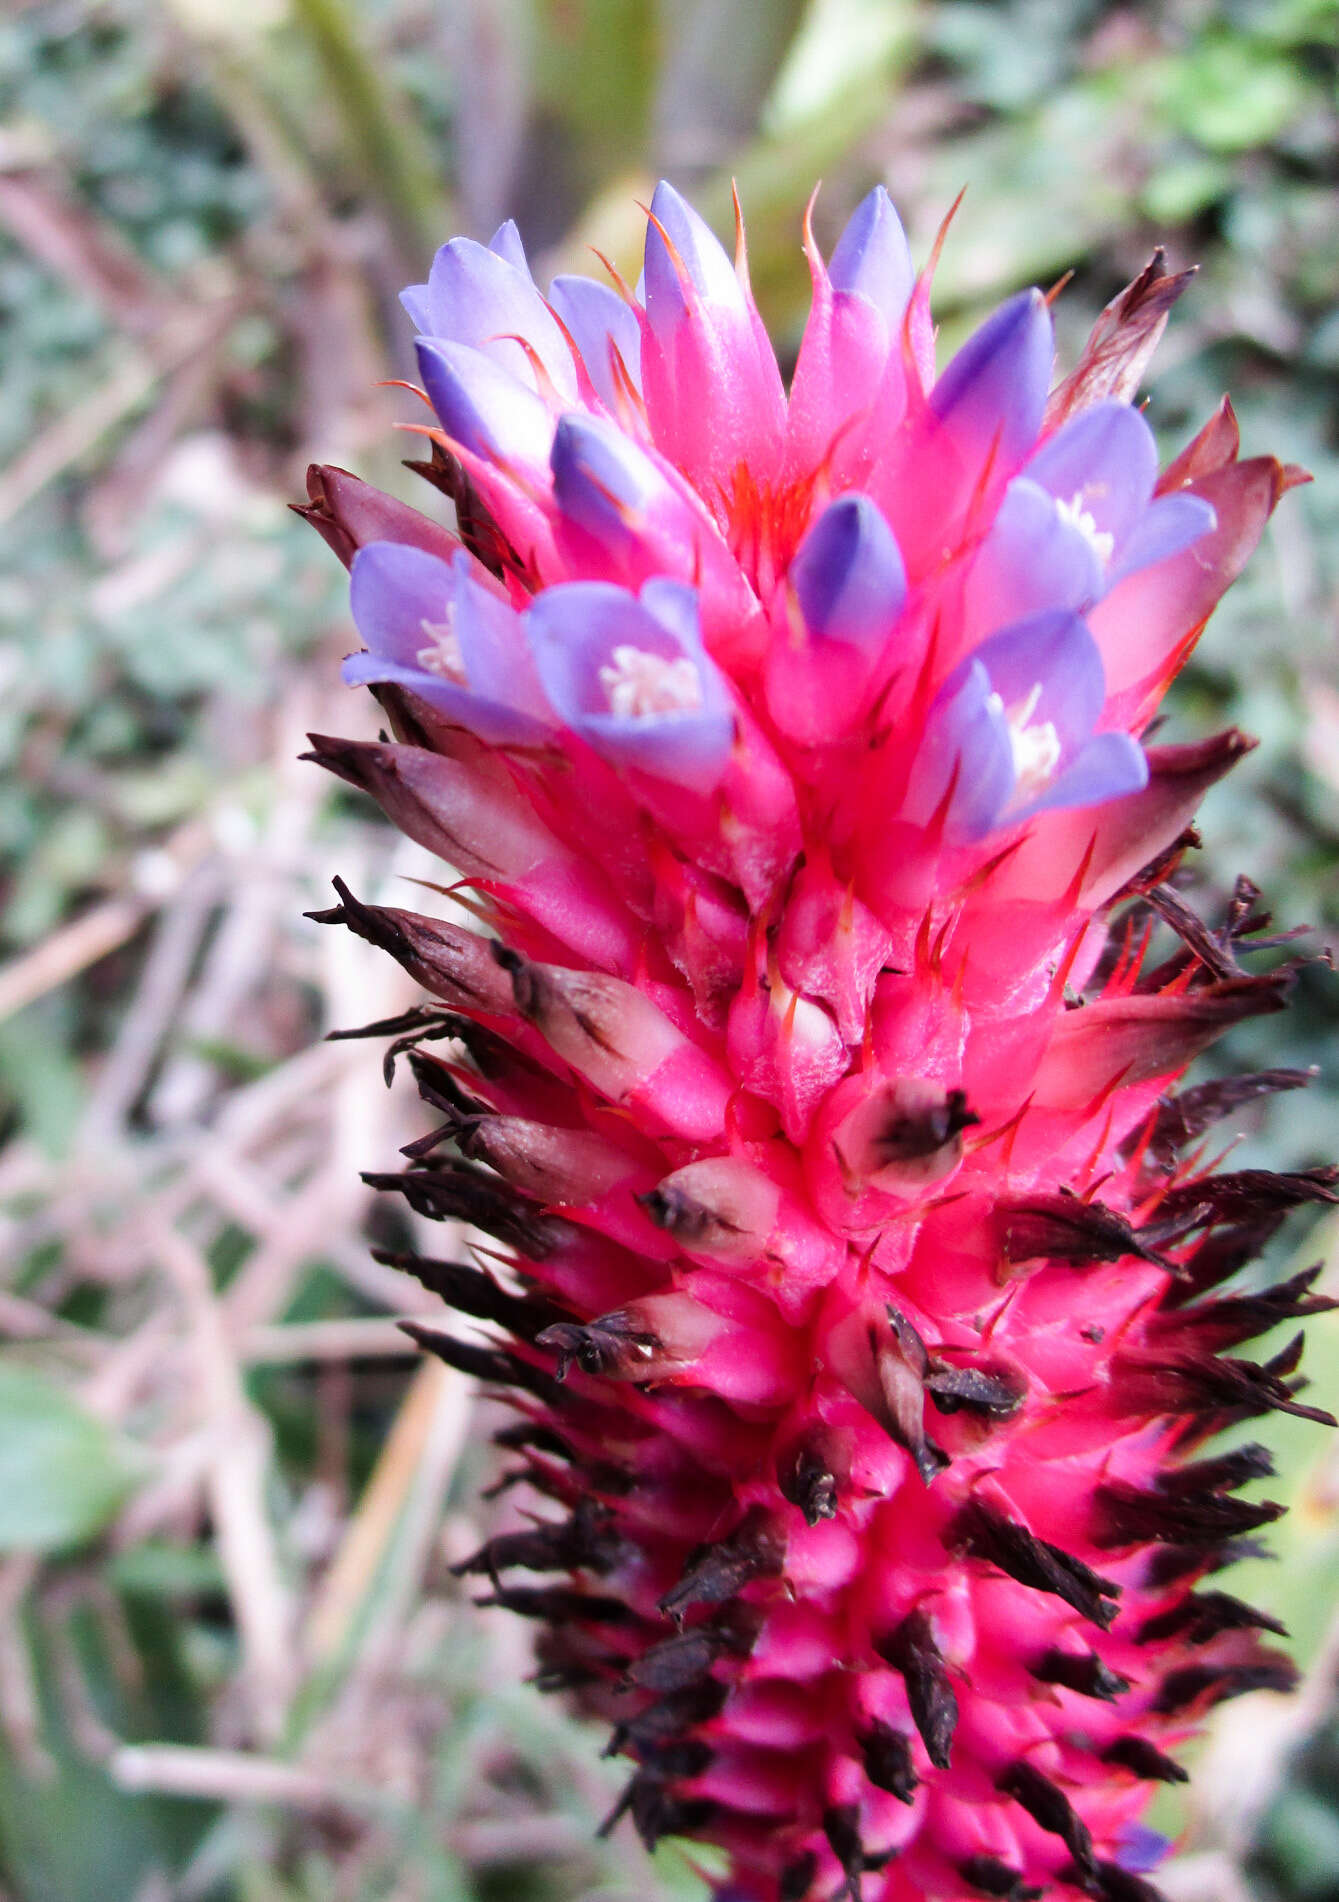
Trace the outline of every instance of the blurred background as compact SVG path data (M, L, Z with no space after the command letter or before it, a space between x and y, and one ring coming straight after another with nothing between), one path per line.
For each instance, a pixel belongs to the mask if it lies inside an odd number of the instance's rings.
M944 0L9 0L0 20L0 899L0 1897L31 1902L536 1902L702 1895L688 1858L593 1836L622 1778L595 1737L528 1686L528 1631L508 1613L478 1611L448 1569L516 1508L486 1439L497 1419L463 1376L416 1365L393 1321L428 1298L368 1254L413 1238L360 1182L422 1129L412 1091L384 1090L378 1043L321 1040L412 1002L398 968L354 939L304 921L338 871L365 897L399 904L429 863L297 756L307 727L362 732L369 713L336 677L351 642L339 565L291 512L309 458L339 461L431 509L400 464L409 334L395 299L445 237L517 216L541 281L603 248L635 278L643 199L666 172L726 231L732 173L746 203L755 287L786 362L803 321L800 215L815 178L824 243L871 182L886 181L922 260L959 187L968 188L935 284L945 350L1001 294L1073 271L1056 313L1070 360L1098 309L1164 242L1173 265L1200 264L1155 365L1150 415L1170 446L1233 392L1246 449L1309 465L1315 485L1288 498L1169 708L1176 738L1240 721L1262 744L1205 809L1202 876L1212 892L1249 870L1283 922L1339 934L1339 4L1334 0ZM1182 1841L1163 1883L1178 1902L1323 1902L1339 1896L1338 1454L1313 1427L1278 1419L1282 1561L1228 1581L1285 1617L1305 1675L1299 1699L1257 1695L1220 1710L1188 1794L1159 1817ZM1213 1062L1321 1065L1320 1079L1248 1126L1238 1159L1298 1168L1339 1156L1339 985L1312 969L1285 1024L1262 1019ZM1329 1291L1339 1293L1339 1225L1286 1232L1275 1266L1330 1255ZM1339 1324L1317 1324L1308 1365L1323 1402L1339 1394Z

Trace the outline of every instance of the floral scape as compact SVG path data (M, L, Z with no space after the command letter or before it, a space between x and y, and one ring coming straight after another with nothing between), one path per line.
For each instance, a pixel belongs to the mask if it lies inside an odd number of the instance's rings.
M1135 396L1185 276L1155 260L1104 312L1072 373L1057 380L1049 301L1035 289L1011 297L939 368L928 291L883 189L863 200L826 261L804 226L814 299L788 391L750 294L742 225L734 260L669 184L652 199L639 285L566 275L537 289L515 226L446 244L404 302L417 331L428 481L456 504L454 531L329 466L312 469L307 515L347 565L359 639L343 677L374 689L394 737L370 743L314 735L314 755L438 858L475 929L353 895L323 914L391 952L434 1000L389 1026L440 1123L379 1186L484 1238L446 1260L389 1254L469 1321L409 1328L424 1347L508 1398L515 1420L496 1435L536 1508L462 1566L495 1602L537 1621L538 1681L605 1719L632 1772L609 1823L712 1845L720 1902L1151 1899L1162 1841L1138 1822L1158 1784L1185 1780L1176 1752L1220 1699L1293 1680L1273 1622L1216 1582L1282 1508L1243 1490L1273 1470L1264 1444L1205 1449L1220 1429L1279 1410L1334 1424L1299 1396L1300 1339L1262 1361L1241 1349L1277 1323L1328 1307L1306 1273L1264 1290L1231 1285L1296 1204L1336 1200L1333 1173L1224 1169L1208 1131L1251 1098L1306 1082L1286 1069L1178 1088L1188 1063L1240 1019L1283 1009L1292 967L1251 964L1269 922L1244 878L1217 920L1202 923L1175 887L1199 799L1250 747L1237 731L1183 742L1150 735L1162 696L1298 470L1240 454L1227 402L1165 471Z

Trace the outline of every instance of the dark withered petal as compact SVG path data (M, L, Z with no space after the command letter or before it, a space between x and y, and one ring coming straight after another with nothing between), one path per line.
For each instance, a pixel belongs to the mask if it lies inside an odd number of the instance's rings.
M1167 1217L1184 1209L1202 1209L1201 1222L1252 1219L1311 1203L1331 1204L1339 1201L1339 1169L1329 1167L1284 1173L1255 1168L1194 1179L1168 1189L1160 1204L1160 1214Z
M1033 1764L1025 1760L1018 1760L997 1781L997 1787L1016 1801L1041 1828L1060 1837L1080 1870L1086 1871L1095 1865L1091 1834L1061 1789Z
M860 1879L865 1867L865 1857L860 1835L859 1809L852 1804L827 1807L823 1814L823 1829L829 1845L845 1876L844 1894L859 1902L862 1893Z
M1281 1653L1265 1652L1253 1663L1215 1665L1211 1662L1187 1666L1169 1673L1162 1681L1153 1708L1160 1714L1178 1714L1192 1707L1206 1710L1231 1699L1258 1690L1289 1691L1296 1685L1298 1673L1291 1660Z
M1190 1593L1176 1605L1146 1620L1137 1630L1134 1641L1142 1645L1161 1642L1174 1638L1194 1646L1204 1645L1228 1630L1265 1630L1282 1637L1288 1636L1286 1628L1274 1618L1225 1592Z
M1171 885L1163 883L1152 887L1145 893L1145 902L1171 926L1192 956L1216 978L1225 979L1239 975L1241 969L1231 948L1231 938L1225 933L1221 938L1208 928L1193 909L1184 901Z
M676 1796L658 1776L643 1769L634 1776L628 1788L626 1805L642 1843L649 1852L654 1851L661 1839L668 1835L691 1835L708 1823L716 1812L716 1805L708 1799L690 1796ZM607 1835L620 1813L620 1808L600 1827L599 1835Z
M1220 1544L1201 1547L1177 1543L1160 1546L1147 1555L1144 1578L1149 1589L1159 1590L1189 1579L1212 1575L1246 1559L1268 1560L1276 1556L1264 1542L1250 1537L1226 1539Z
M875 1786L893 1795L905 1803L911 1804L920 1781L915 1771L910 1740L903 1732L881 1721L876 1721L868 1728L857 1733L856 1740L859 1746L866 1774Z
M1334 1297L1310 1292L1324 1265L1319 1263L1268 1289L1199 1302L1191 1307L1152 1318L1150 1332L1156 1337L1175 1337L1192 1328L1196 1337L1217 1352L1252 1340L1285 1320L1307 1318L1316 1314L1333 1311L1339 1303Z
M1282 1516L1286 1507L1274 1502L1250 1502L1212 1491L1170 1496L1160 1490L1146 1489L1111 1480L1098 1488L1095 1496L1093 1538L1103 1550L1154 1542L1209 1547L1272 1523Z
M1116 1616L1120 1585L1100 1576L1076 1557L1034 1536L1026 1527L978 1501L971 1501L957 1517L956 1536L966 1554L993 1564L1018 1582L1042 1592L1057 1595L1092 1622L1106 1629Z
M822 1520L834 1518L838 1508L838 1481L820 1442L821 1436L815 1435L812 1440L802 1441L783 1451L778 1460L777 1481L783 1497L801 1510L808 1524L813 1527Z
M751 1646L751 1637L736 1626L718 1623L693 1629L655 1644L630 1663L625 1675L628 1685L664 1695L680 1692L707 1678L714 1662L727 1655L746 1655Z
M775 1576L781 1571L786 1546L765 1511L755 1508L731 1537L696 1553L690 1553L681 1580L659 1599L658 1609L680 1622L692 1606L725 1603L754 1579Z
M1037 1194L1000 1204L997 1218L1002 1251L1007 1261L1015 1263L1045 1258L1080 1266L1132 1256L1168 1267L1165 1258L1142 1241L1129 1218L1097 1201L1086 1201L1066 1190L1053 1194Z
M1213 1492L1231 1492L1254 1480L1274 1476L1276 1470L1270 1449L1254 1441L1228 1451L1166 1469L1158 1478L1160 1492L1177 1497Z
M569 1519L493 1536L474 1556L451 1567L454 1576L481 1575L494 1576L512 1567L535 1571L585 1570L598 1574L609 1572L629 1548L611 1531L612 1517L597 1501L580 1501Z
M624 1720L617 1725L604 1754L613 1755L627 1748L640 1752L656 1751L719 1714L728 1694L728 1686L710 1677L660 1697L634 1716Z
M566 1461L574 1458L572 1447L555 1429L541 1422L530 1420L521 1420L498 1430L493 1436L494 1443L500 1447L514 1450L533 1449Z
M980 1894L1007 1902L1037 1902L1045 1893L1041 1887L1027 1884L1022 1874L1000 1859L987 1855L975 1855L958 1864L958 1872L971 1889Z
M886 1303L887 1330L871 1327L869 1337L882 1407L876 1403L874 1412L887 1431L910 1452L921 1478L928 1484L948 1463L947 1455L928 1437L925 1427L925 1382L929 1364L927 1351L916 1330L898 1308Z
M451 500L455 507L458 529L463 544L483 565L500 578L510 574L523 581L532 579L528 566L503 534L459 460L434 439L429 459L405 460L404 466Z
M1314 1071L1295 1069L1274 1069L1219 1079L1192 1087L1160 1102L1149 1134L1140 1129L1130 1140L1131 1151L1147 1141L1148 1152L1170 1168L1178 1151L1226 1116L1248 1104L1276 1093L1305 1087L1314 1080Z
M1085 1891L1099 1902L1168 1902L1163 1892L1143 1877L1126 1870L1111 1861L1098 1861L1088 1870L1079 1869L1078 1873Z
M1047 1650L1030 1665L1031 1673L1042 1682L1060 1685L1086 1696L1113 1703L1130 1688L1129 1681L1121 1677L1093 1652L1077 1653L1058 1649Z
M1072 373L1051 392L1046 409L1046 425L1052 428L1071 415L1107 397L1131 402L1143 384L1144 372L1165 329L1171 309L1195 277L1195 267L1173 273L1167 267L1165 250L1159 245L1139 274L1102 309Z
M980 1117L968 1107L965 1092L960 1089L947 1090L938 1100L917 1104L914 1109L899 1104L894 1106L871 1140L879 1166L917 1160L937 1154L964 1130L979 1124Z
M951 1366L940 1360L931 1362L925 1381L926 1389L938 1411L948 1415L962 1410L991 1419L1007 1420L1021 1408L1026 1398L1026 1381L1021 1371Z
M544 1297L509 1293L484 1271L465 1264L421 1256L407 1252L373 1249L371 1256L381 1264L406 1271L456 1311L506 1328L520 1339L532 1342L543 1329L557 1322L561 1312Z
M1262 1253L1283 1223L1284 1212L1274 1212L1208 1228L1189 1254L1181 1257L1182 1277L1167 1293L1161 1305L1167 1311L1173 1311L1234 1276ZM1195 1225L1200 1225L1201 1208L1193 1203L1188 1211Z
M545 1371L504 1350L460 1340L413 1320L398 1323L402 1331L426 1350L456 1369L488 1384L500 1387L516 1387L551 1405L558 1391L552 1376Z
M814 1852L810 1851L786 1863L780 1872L778 1890L779 1902L803 1902L808 1895L817 1873L818 1859Z
M883 1659L903 1673L912 1714L932 1763L940 1769L948 1767L959 1713L957 1699L934 1637L928 1615L914 1610L891 1634L875 1640L874 1648Z
M583 1326L565 1322L552 1325L538 1338L538 1345L551 1349L558 1357L557 1378L563 1380L573 1365L590 1375L644 1371L649 1373L660 1346L658 1338L620 1314L612 1314Z
M1115 1396L1125 1418L1135 1414L1195 1414L1224 1420L1248 1419L1273 1409L1329 1425L1337 1424L1330 1413L1298 1402L1284 1380L1296 1363L1285 1364L1281 1356L1263 1366L1236 1358L1186 1354L1157 1359L1151 1356L1122 1356L1119 1362L1121 1377Z
M1133 1734L1116 1739L1102 1751L1102 1760L1126 1769L1139 1779L1175 1784L1189 1782L1189 1771L1159 1750L1145 1738Z
M588 1593L556 1586L530 1587L497 1585L491 1594L474 1601L479 1607L498 1605L519 1615L543 1620L547 1624L576 1623L595 1626L628 1624L635 1621L635 1614L623 1600L607 1594Z
M460 1161L413 1168L400 1173L364 1172L361 1179L370 1187L400 1193L417 1213L436 1220L464 1221L533 1260L544 1260L562 1229L561 1219L549 1215L495 1175Z

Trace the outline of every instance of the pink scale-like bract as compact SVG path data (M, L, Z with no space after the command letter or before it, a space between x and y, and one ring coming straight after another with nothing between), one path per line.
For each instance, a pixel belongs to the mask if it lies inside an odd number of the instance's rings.
M435 1000L404 1023L419 1089L445 1121L386 1188L494 1239L474 1262L402 1262L491 1335L414 1327L425 1347L508 1395L518 1418L501 1436L550 1517L494 1539L469 1565L501 1604L540 1620L541 1683L574 1691L635 1765L622 1804L648 1844L675 1833L725 1848L732 1900L1155 1897L1140 1812L1211 1705L1293 1676L1267 1619L1219 1588L1214 1577L1280 1509L1241 1492L1271 1470L1263 1447L1203 1451L1218 1429L1274 1409L1328 1418L1298 1400L1297 1347L1258 1364L1241 1347L1280 1320L1326 1307L1304 1275L1266 1292L1221 1292L1296 1204L1335 1198L1329 1173L1211 1172L1204 1132L1251 1096L1305 1081L1294 1071L1175 1089L1189 1060L1241 1018L1282 1008L1288 970L1250 968L1262 917L1244 880L1219 924L1201 924L1171 887L1199 798L1250 745L1233 731L1189 744L1142 744L1162 694L1297 471L1239 452L1227 404L1165 472L1133 397L1182 280L1155 262L1105 311L1076 369L1057 385L1047 300L1014 296L938 371L927 296L885 193L864 200L827 264L806 233L814 303L788 393L749 294L743 243L735 262L666 185L654 195L640 290L560 278L541 296L512 225L486 246L455 239L405 301L418 330L431 459L416 466L457 504L456 533L334 469L313 470L309 517L348 564L361 640L345 678L374 685L396 737L376 745L318 737L314 754L450 867L483 930L366 904L344 889L328 918L387 948ZM1148 953L1159 919L1179 934L1174 956Z

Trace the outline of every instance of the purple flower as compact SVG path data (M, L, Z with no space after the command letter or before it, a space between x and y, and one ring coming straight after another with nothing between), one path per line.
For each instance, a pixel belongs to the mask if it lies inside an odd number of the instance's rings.
M1131 572L1180 552L1214 527L1214 510L1199 497L1182 493L1153 498L1158 472L1158 452L1151 430L1138 410L1118 401L1105 401L1077 414L1047 439L1027 462L1020 479L1035 485L1052 498L1059 521L1081 534L1094 551L1106 589Z
M559 275L550 285L550 302L575 342L597 393L610 411L619 412L619 396L612 355L616 350L633 388L641 390L641 331L638 316L621 295L610 286L585 277Z
M1054 497L1034 482L1021 476L1007 486L993 525L972 560L966 576L965 609L968 626L976 630L1003 625L1044 609L1081 610L1100 596L1103 586L1103 565L1093 539L1058 506Z
M778 730L802 744L823 746L845 735L866 709L907 593L905 568L895 537L884 516L868 496L850 490L831 503L809 529L790 564L787 579L789 595L781 594L772 608L778 631L765 657L764 682L769 713ZM795 625L797 613L807 640Z
M555 387L570 401L576 394L576 376L570 349L557 322L531 277L516 228L511 222L501 227L487 247L467 238L454 238L436 253L427 283L406 291L401 299L423 337L473 347L533 388L536 376L528 353L516 339L523 338L540 361Z
M539 596L529 614L529 638L542 685L561 721L607 759L705 794L718 784L734 745L735 723L729 693L721 676L702 646L695 589L679 582L657 579L646 583L638 596L607 582L576 582L552 587Z
M653 196L645 244L643 277L642 386L653 443L703 495L728 494L740 465L761 469L775 462L785 430L786 399L774 353L753 303L733 263L708 226L671 186L661 181ZM722 388L729 392L724 404L712 398Z
M664 477L626 434L612 423L575 410L561 418L555 431L550 460L554 481L554 496L562 515L607 545L625 542L635 531L636 519L667 492Z
M452 722L461 724L490 744L535 743L550 733L553 717L544 700L519 616L488 587L472 578L470 557L462 552L450 563L408 545L384 541L366 544L354 557L351 573L351 603L354 620L368 651L348 656L341 671L347 685L390 682L408 689Z
M973 562L967 578L967 616L971 626L1008 621L1045 608L1087 609L1127 574L1180 552L1214 527L1213 509L1199 497L1183 493L1156 498L1157 448L1144 417L1128 405L1111 400L1078 414L1043 442L1005 492L995 522Z
M828 266L828 276L835 293L862 296L881 314L891 334L902 318L913 287L914 273L905 232L885 189L878 185L861 201L847 223L833 251Z
M901 331L914 279L905 235L885 191L877 187L857 206L836 244L826 270L811 258L819 286L801 344L792 384L787 424L789 466L796 472L826 466L835 490L868 486L868 478L881 452L894 440L906 406L906 378Z
M930 712L908 793L908 816L925 825L943 807L946 835L962 843L979 839L993 830L1051 808L1097 805L1140 789L1147 783L1147 762L1137 742L1125 732L1093 734L1105 697L1104 669L1097 646L1084 622L1071 612L1051 611L1032 615L984 641L946 680Z
M967 450L1008 466L1015 464L1034 442L1042 421L1053 362L1053 328L1049 310L1040 291L1029 289L1010 298L969 337L936 381L929 400L933 411Z
M498 227L489 242L488 249L502 257L524 274L530 275L528 261L518 227L514 219L509 218Z
M867 496L852 491L832 502L806 534L788 572L807 629L811 635L874 651L885 641L906 597L906 575L899 548L884 516Z
M660 181L652 198L644 252L644 305L651 328L663 343L688 315L690 300L745 315L748 303L731 259L701 216L666 181Z
M546 403L527 385L481 351L467 345L420 339L417 345L418 368L426 392L447 433L463 447L482 457L502 462L542 467L548 458L555 423Z
M1119 1867L1134 1874L1145 1874L1157 1868L1166 1858L1171 1848L1171 1842L1165 1835L1138 1822L1126 1823L1121 1832L1116 1860Z

